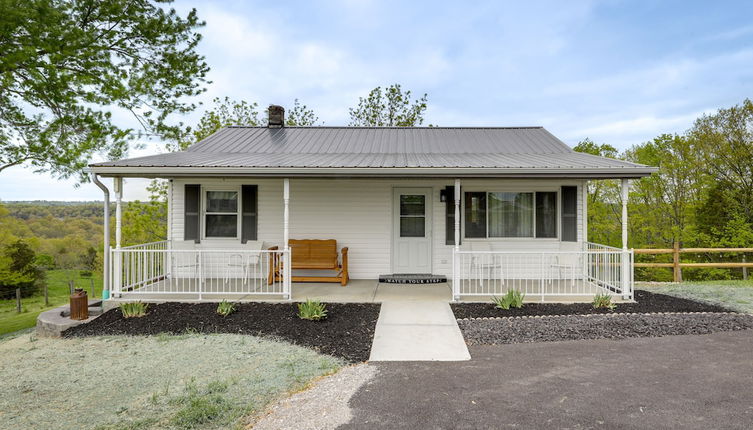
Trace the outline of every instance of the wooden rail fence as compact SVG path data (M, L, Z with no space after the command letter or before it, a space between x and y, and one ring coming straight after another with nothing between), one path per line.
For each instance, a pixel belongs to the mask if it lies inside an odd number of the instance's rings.
M682 267L705 268L743 268L743 278L747 280L748 277L747 268L753 268L753 262L746 262L745 253L753 253L753 248L680 248L679 244L675 243L673 248L669 249L634 249L634 254L673 254L673 263L634 263L634 267L665 267L673 269L673 276L674 282L682 282ZM680 253L743 253L741 262L708 262L704 263L680 262Z

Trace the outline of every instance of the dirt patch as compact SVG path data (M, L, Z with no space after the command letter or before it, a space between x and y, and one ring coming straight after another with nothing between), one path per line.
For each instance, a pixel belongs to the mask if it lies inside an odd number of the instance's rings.
M478 320L459 320L458 324L468 345L491 345L588 339L620 339L640 337L659 337L671 335L688 335L707 334L717 332L753 329L753 315L743 314L697 313L695 314L644 314L630 315L626 314L581 316L577 315L530 318L513 318Z
M146 317L124 319L119 309L113 309L89 323L72 328L62 333L64 337L112 335L134 335L179 334L188 332L246 334L285 340L294 344L309 347L319 352L344 359L350 362L362 362L368 359L380 308L380 304L327 304L328 316L324 321L312 321L302 320L297 317L297 305L293 303L276 304L272 303L245 303L237 305L237 311L226 317L216 314L217 303L165 303L149 306Z
M637 303L618 303L616 309L593 309L591 303L575 303L571 304L553 303L526 303L522 308L505 310L497 309L493 303L453 303L451 306L456 318L476 318L499 317L567 315L606 314L637 313L688 312L729 312L730 310L723 307L668 295L653 293L642 290L635 290L634 298Z

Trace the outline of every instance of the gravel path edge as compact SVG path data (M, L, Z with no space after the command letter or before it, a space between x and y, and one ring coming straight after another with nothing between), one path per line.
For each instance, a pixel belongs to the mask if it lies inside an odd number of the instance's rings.
M527 319L555 318L568 317L576 316L579 317L614 317L627 316L650 315L752 315L738 312L730 311L728 312L645 312L625 313L603 314L593 313L595 314L571 314L549 315L534 315L512 316L486 317L473 317L457 318L458 321L493 320Z
M373 379L378 373L376 367L367 363L362 363L345 367L333 374L315 380L307 389L295 393L269 406L262 414L249 418L245 425L245 429L263 430L267 429L271 430L293 428L300 430L315 430L331 428L335 428L350 421L353 417L349 402L352 396L364 385Z

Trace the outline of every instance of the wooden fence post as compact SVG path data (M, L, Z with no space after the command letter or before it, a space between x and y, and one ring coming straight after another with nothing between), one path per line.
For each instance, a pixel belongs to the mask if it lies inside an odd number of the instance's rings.
M74 291L74 282L73 280L69 280L69 293L72 295Z
M743 275L743 280L748 280L748 270L746 266L744 266L742 267ZM747 254L743 253L742 258L742 262L745 263L746 263L746 255Z
M676 284L682 282L682 273L680 265L680 246L679 241L675 241L673 248L673 279Z
M20 288L18 288L15 290L16 300L16 307L17 313L21 313L22 309L21 302L21 292Z
M49 306L48 290L48 286L46 282L44 285L44 299L45 307Z
M91 279L90 277L90 287L91 293L90 297L92 300L95 296L95 284L93 276Z

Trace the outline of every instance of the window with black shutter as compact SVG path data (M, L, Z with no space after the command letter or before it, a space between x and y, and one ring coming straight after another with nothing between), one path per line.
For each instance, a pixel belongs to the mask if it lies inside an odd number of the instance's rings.
M561 188L562 208L562 217L561 221L562 227L562 241L577 241L577 186L564 186Z
M184 240L192 240L199 244L200 240L200 185L190 184L184 185L184 203L185 207L184 214Z
M242 185L242 196L241 200L242 204L241 237L241 242L245 243L248 241L256 241L258 236L257 234L258 220L258 185Z

